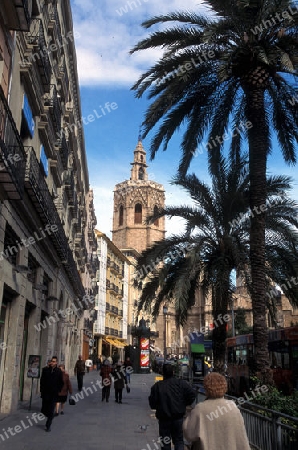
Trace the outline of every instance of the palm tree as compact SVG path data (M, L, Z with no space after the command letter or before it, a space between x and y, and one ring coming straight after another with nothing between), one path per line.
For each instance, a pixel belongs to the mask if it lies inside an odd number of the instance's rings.
M249 179L247 165L241 157L238 164L232 160L228 165L221 156L217 165L211 174L212 188L197 179L194 174L174 179L174 184L182 187L189 193L194 206L168 206L147 220L152 221L163 216L171 217L176 216L185 219L185 232L156 243L150 248L144 251L138 261L137 270L140 280L148 280L140 296L139 309L147 309L156 318L161 305L166 299L174 302L177 325L184 325L189 308L194 305L195 291L200 287L206 295L208 291L212 297L212 311L216 325L213 331L213 350L215 370L223 372L225 356L226 322L217 319L226 316L234 287L231 282L231 271L235 270L246 279L248 290L252 293L249 265L249 218L252 213L249 209ZM297 239L296 203L285 196L285 190L290 187L290 180L286 177L269 177L267 183L268 207L267 252L271 259L267 260L266 272L268 283L271 279L277 282L295 272L292 247ZM294 302L297 297L291 292L290 298ZM144 271L145 267L152 267L152 272ZM158 265L161 260L165 263Z
M295 99L296 92L289 77L296 77L298 58L297 34L298 16L293 2L282 0L205 0L205 4L213 15L205 15L188 12L176 12L151 18L142 24L145 29L157 24L174 23L172 27L154 32L135 46L130 53L151 48L162 47L164 51L160 60L140 77L133 87L138 98L147 90L152 101L144 117L144 137L157 125L157 130L150 145L152 159L161 146L166 149L171 138L181 125L185 126L181 144L182 156L179 167L180 175L186 173L199 145L207 137L206 149L209 153L210 165L216 163L219 153L229 138L229 132L233 133L231 140L231 150L238 154L244 142L248 142L250 187L250 210L259 212L251 217L250 238L250 249L254 338L258 371L265 376L269 368L269 359L267 347L265 253L265 233L266 175L267 157L272 148L271 126L276 134L283 157L287 163L296 163L295 148L298 139L297 126L298 114Z

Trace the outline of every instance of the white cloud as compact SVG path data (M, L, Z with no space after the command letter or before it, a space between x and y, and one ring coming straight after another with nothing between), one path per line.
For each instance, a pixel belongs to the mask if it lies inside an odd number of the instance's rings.
M72 0L74 28L79 35L76 41L76 46L78 58L78 72L81 85L108 85L131 86L142 72L153 64L161 54L161 50L153 49L130 56L129 51L139 40L148 35L148 30L142 29L141 22L153 16L179 10L189 10L197 12L199 8L200 0L175 0L170 2L166 0L101 0L99 5L99 0Z

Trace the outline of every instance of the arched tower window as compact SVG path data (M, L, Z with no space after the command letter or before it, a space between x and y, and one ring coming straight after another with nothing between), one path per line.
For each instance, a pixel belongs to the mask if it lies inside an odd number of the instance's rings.
M136 204L135 207L135 224L141 224L142 222L142 205L140 204Z
M143 155L140 155L140 159L142 163L143 161Z
M119 226L122 226L123 224L123 214L124 210L123 205L121 205L119 211Z
M138 178L139 180L143 180L144 178L144 171L142 167L141 167L138 172Z
M158 208L155 204L154 209L154 214L155 216L158 212ZM154 222L155 227L156 226L159 226L159 219L156 219Z

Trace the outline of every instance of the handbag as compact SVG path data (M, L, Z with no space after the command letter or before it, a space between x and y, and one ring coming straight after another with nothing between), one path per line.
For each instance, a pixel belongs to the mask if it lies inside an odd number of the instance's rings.
M127 384L126 386L126 389L127 393L130 393L130 388Z
M75 402L74 398L70 397L69 400L69 405L76 405L76 400Z

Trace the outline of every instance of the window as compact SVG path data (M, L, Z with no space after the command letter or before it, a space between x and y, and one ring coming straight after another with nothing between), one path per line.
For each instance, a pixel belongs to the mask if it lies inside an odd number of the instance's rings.
M38 270L39 265L38 263L31 253L29 251L28 258L28 267L30 271L27 275L27 279L32 283L35 284L36 280L37 268Z
M144 171L142 167L139 169L138 175L138 179L140 180L144 180Z
M12 228L9 224L6 224L5 234L4 241L4 250L1 258L5 257L11 264L16 265L17 263L17 256L20 249L22 249L21 243L19 242L19 238Z
M40 151L40 159L41 165L43 169L44 173L47 178L48 174L48 159L45 152L44 146L42 144Z
M122 226L123 224L123 205L121 205L119 211L119 226Z
M158 207L156 206L154 206L154 215L158 214ZM159 226L159 219L156 219L154 222L155 227L156 226Z
M142 222L142 205L140 204L136 204L135 207L135 224L141 224Z
M35 123L32 110L30 104L29 105L29 100L26 94L24 94L23 101L22 115L21 130L21 135L22 139L31 138L33 138L34 135Z

